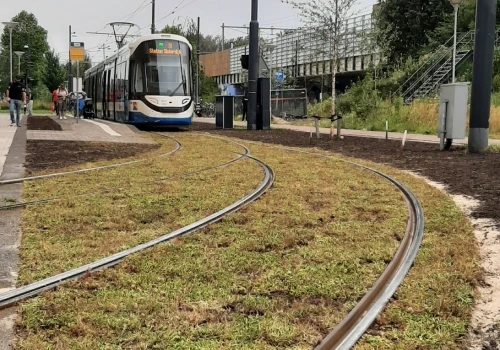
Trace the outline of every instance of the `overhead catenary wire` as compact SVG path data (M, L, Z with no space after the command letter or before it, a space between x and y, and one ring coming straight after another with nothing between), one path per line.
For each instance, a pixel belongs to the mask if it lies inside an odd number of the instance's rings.
M185 0L182 0L173 10L163 17L155 21L155 24L160 22L179 11L194 3L198 1L199 0L193 0L190 2L181 7L179 7L181 4L185 2ZM150 24L140 28L140 32L141 31L146 28L149 27Z

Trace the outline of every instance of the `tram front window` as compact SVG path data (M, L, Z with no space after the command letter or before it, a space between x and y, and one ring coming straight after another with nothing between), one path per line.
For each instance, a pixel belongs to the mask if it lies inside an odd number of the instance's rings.
M135 72L135 84L137 93L141 92L145 95L178 96L191 96L190 75L190 63L189 59L190 55L189 48L186 44L174 41L163 42L153 41L144 43L145 45L144 49L136 50L142 53L141 57L135 55L134 59L136 63ZM137 87L143 87L142 91ZM158 46L167 48L158 48Z

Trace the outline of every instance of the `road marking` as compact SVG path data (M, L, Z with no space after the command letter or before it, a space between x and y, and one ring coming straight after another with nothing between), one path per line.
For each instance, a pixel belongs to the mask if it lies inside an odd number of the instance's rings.
M83 119L81 120L97 125L102 128L105 132L113 136L117 136L121 137L122 135L114 131L112 128L105 124L91 120Z

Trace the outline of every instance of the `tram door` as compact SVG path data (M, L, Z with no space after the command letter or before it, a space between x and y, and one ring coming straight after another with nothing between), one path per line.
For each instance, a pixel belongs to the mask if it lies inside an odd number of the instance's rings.
M110 84L111 82L111 72L109 69L106 73L106 115L106 119L110 119L111 115L110 110L111 98L112 88Z
M101 103L102 114L101 114L103 119L106 119L107 117L107 98L106 100L107 92L107 83L106 85L107 79L107 72L106 69L103 73L102 84L102 105Z

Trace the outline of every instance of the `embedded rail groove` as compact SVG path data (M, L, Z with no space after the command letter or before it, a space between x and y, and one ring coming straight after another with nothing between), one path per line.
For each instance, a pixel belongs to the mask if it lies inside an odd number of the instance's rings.
M94 262L27 285L4 293L0 294L0 310L13 305L20 301L39 294L42 292L56 287L64 282L116 265L128 256L150 248L159 244L167 242L175 238L192 233L208 225L216 222L220 220L224 217L240 209L261 197L274 183L274 172L270 166L249 154L248 148L233 141L227 140L226 141L240 146L245 150L245 154L238 154L240 157L228 163L233 163L238 160L245 157L251 159L261 166L264 173L264 177L261 183L251 192L239 200L221 210L184 227L165 235L145 243L98 260ZM225 166L226 165L220 165L213 168Z
M5 185L25 182L26 181L38 180L43 179L55 177L67 175L83 173L114 168L140 163L146 161L146 159L142 159L133 161L126 162L109 165L78 170L59 173L55 173L43 175L28 177L6 180L0 180L0 186ZM163 137L168 138L176 144L174 150L168 152L157 157L158 158L166 157L175 153L182 149L182 145L176 140L172 138L162 134Z
M304 151L282 146L270 145L271 146L293 152L340 161L373 173L383 178L401 191L408 208L408 219L405 234L392 260L372 287L349 313L314 349L319 350L328 350L332 349L341 350L352 348L376 319L401 284L413 264L423 238L424 226L424 214L420 202L413 192L400 182L378 170L353 162L327 155ZM227 138L211 135L222 140ZM257 142L245 141L246 143L257 144Z

